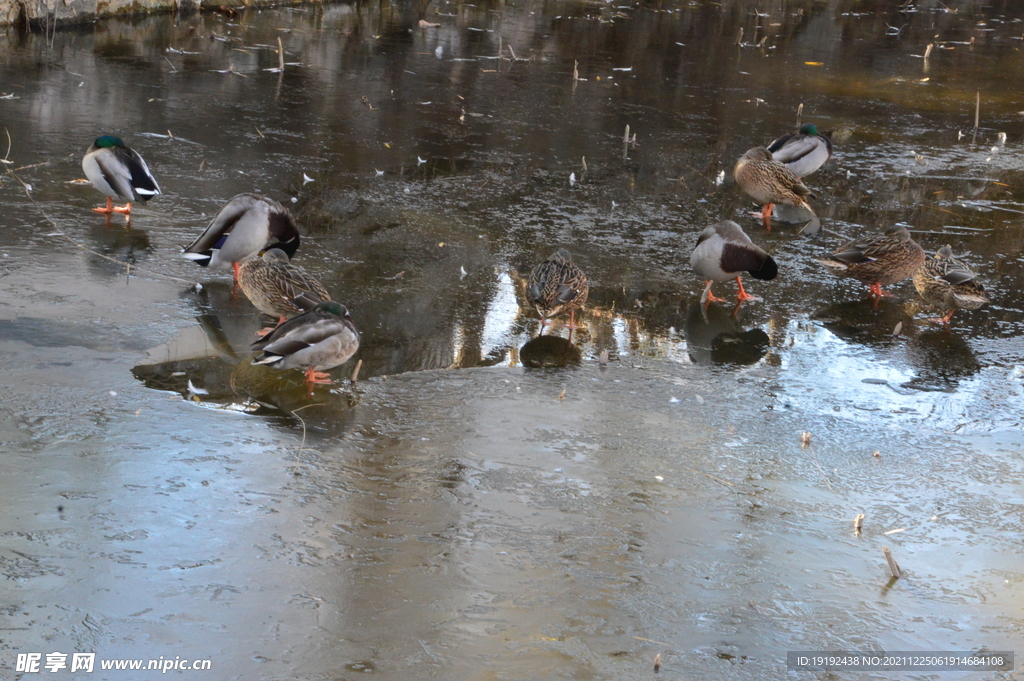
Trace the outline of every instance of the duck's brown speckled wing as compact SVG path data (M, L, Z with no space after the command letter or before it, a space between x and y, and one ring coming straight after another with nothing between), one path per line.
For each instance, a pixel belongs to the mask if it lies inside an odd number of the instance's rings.
M896 283L911 276L924 263L924 250L911 239L908 231L903 227L889 229L884 235L870 239L851 241L827 258L819 261L840 273L856 278L867 283L886 285Z
M301 268L288 262L266 262L262 260L250 260L243 264L239 273L239 284L245 294L256 307L267 314L287 317L311 308L322 301L331 299L330 295L322 284L314 277ZM301 298L304 304L294 302Z
M561 249L546 260L535 267L531 273L527 286L527 297L536 307L542 316L547 317L579 308L584 304L588 296L589 290L587 278L581 269L572 262L567 252Z
M989 302L984 287L977 279L976 275L965 263L954 257L950 246L945 246L937 252L934 258L928 258L914 274L913 279L915 287L924 300L930 304L943 309L976 309Z

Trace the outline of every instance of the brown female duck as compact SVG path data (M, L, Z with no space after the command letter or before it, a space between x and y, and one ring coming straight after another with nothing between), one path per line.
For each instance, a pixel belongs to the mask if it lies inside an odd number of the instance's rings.
M870 239L855 240L848 243L827 258L816 260L830 269L833 273L842 277L851 277L870 285L871 295L877 297L892 295L884 292L881 286L895 284L911 276L923 264L925 257L924 251L911 237L905 226L893 226L881 236Z
M947 311L944 317L931 319L938 323L948 324L956 309L974 310L990 302L985 293L983 285L976 281L976 275L966 264L954 257L950 246L946 245L937 251L934 257L928 259L913 273L913 282L918 292L926 302L942 311Z
M565 249L558 249L543 262L537 265L531 273L527 285L527 298L536 308L544 324L547 319L561 313L570 312L570 329L574 328L574 311L582 306L587 300L589 289L587 278L581 269L572 262L570 253Z
M279 323L314 306L319 302L332 299L322 284L300 267L291 263L287 254L279 248L270 248L263 253L262 257L248 259L241 264L238 278L239 286L247 297L261 312L279 318Z
M734 177L741 190L763 206L761 216L765 227L770 231L771 226L770 219L775 203L801 207L814 215L814 211L807 202L806 198L815 196L795 174L784 165L773 159L772 153L763 147L756 147L747 151L739 160L734 168Z

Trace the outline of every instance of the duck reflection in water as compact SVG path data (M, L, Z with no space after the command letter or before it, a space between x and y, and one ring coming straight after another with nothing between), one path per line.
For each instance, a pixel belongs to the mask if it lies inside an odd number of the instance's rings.
M766 355L770 346L770 340L768 334L760 328L742 329L736 317L720 307L712 306L706 308L701 301L693 301L688 305L683 329L691 361L702 365L747 366L755 364Z
M539 335L526 343L520 348L519 355L520 360L524 367L533 368L551 368L581 365L582 355L581 351L567 339L550 335Z
M961 379L969 378L981 370L981 365L969 344L963 337L946 329L927 328L910 341L907 346L907 359L918 375L903 385L922 391L936 391L954 393Z
M91 225L86 233L88 241L93 244L93 250L112 259L101 258L91 254L86 257L90 271L106 276L125 276L125 264L134 266L139 265L152 258L156 251L146 230L132 228L130 222L122 229L111 231L108 224L100 226Z
M149 388L177 392L187 399L256 414L270 414L291 413L301 408L303 419L317 421L320 413L335 415L348 411L357 400L355 393L348 390L319 391L312 400L301 373L282 371L251 363L253 353L247 348L260 324L258 317L245 310L235 309L225 306L220 314L208 314L197 317L198 324L184 328L176 338L148 350L146 358L132 369L132 374ZM209 287L214 299L226 298L231 285ZM201 304L211 302L208 295L200 295Z
M301 411L302 418L311 424L319 422L329 423L358 403L358 393L352 390L318 391L313 400L301 373L279 371L265 366L251 364L249 355L229 359L223 352L220 340L212 338L205 342L201 338L205 331L217 328L211 325L189 327L175 340L149 350L147 359L132 368L132 374L148 388L179 393L184 398L200 403L258 415L279 415ZM204 347L211 354L194 357L192 350Z
M256 364L247 360L236 365L230 376L230 389L235 396L250 399L263 410L290 414L300 411L304 419L330 422L332 416L338 416L351 410L359 401L357 392L353 390L318 391L313 398L308 385L300 373L280 371L261 364Z
M879 298L872 296L865 299L834 304L818 310L811 315L811 319L820 320L827 329L843 340L871 346L890 345L898 326L900 335L911 335L916 328L914 317L909 311L906 304L892 298Z

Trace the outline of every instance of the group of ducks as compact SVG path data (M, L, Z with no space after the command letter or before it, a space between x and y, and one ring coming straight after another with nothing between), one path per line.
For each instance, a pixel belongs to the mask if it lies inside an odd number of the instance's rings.
M904 226L895 226L875 238L850 241L831 255L817 261L839 276L853 278L868 284L871 296L876 298L889 295L881 288L912 277L916 289L927 303L946 313L932 321L948 323L956 309L976 309L989 302L983 287L967 265L953 256L951 246L945 245L929 260ZM733 175L741 190L763 206L760 215L766 228L771 229L770 219L775 204L799 207L815 215L807 200L814 196L802 181L803 177L816 171L834 155L831 139L810 123L802 126L798 132L782 136L766 147L755 147L745 153L734 167ZM744 290L741 276L744 272L759 280L773 280L778 274L777 263L768 253L753 242L735 221L725 220L702 230L691 255L690 266L705 282L701 305L724 300L713 295L710 289L714 283L735 279L738 285L737 308L745 301L759 299ZM572 261L568 252L561 248L532 271L527 287L527 295L543 318L568 311L572 329L572 313L586 302L588 289L586 276Z
M290 260L299 248L300 236L291 213L276 200L245 192L229 199L199 237L182 251L185 258L214 269L231 267L239 287L259 311L278 318L277 326L262 330L251 348L260 352L251 362L279 369L304 369L307 383L331 383L326 371L347 361L359 348L360 336L345 306L333 300L322 284ZM869 284L872 297L887 295L881 288L911 277L924 301L947 313L936 321L947 323L956 309L975 309L989 302L975 274L944 245L930 260L904 226L895 226L876 238L851 241L827 258L817 260L839 276L851 277ZM806 199L814 196L801 179L817 170L833 155L832 141L812 124L804 124L798 132L780 137L767 147L753 147L738 160L733 173L739 188L763 206L760 215L767 230L775 203L800 207L815 215ZM779 274L776 261L752 241L737 223L727 219L703 230L691 255L690 266L706 282L701 304L724 300L711 294L712 284L735 278L738 286L737 305L756 298L745 291L741 277L744 272L757 279L772 280ZM97 212L130 214L132 201L147 201L161 191L142 157L117 137L106 135L97 138L82 160L83 171L94 186L108 197L106 206L92 209ZM542 326L550 317L569 312L571 330L575 328L574 312L585 304L589 290L587 277L562 247L533 269L526 284L526 297L540 314ZM114 198L126 201L126 206L113 206Z
M243 193L229 199L197 239L183 249L182 256L202 266L217 269L233 268L236 283L257 309L279 319L276 327L261 330L261 338L251 345L260 352L251 362L281 369L303 368L307 384L332 383L325 372L347 361L359 348L360 336L345 306L333 301L323 285L291 260L302 241L291 213L277 201L258 194ZM116 136L106 135L97 138L83 158L82 167L91 184L108 197L106 206L92 209L103 214L122 213L130 216L132 201L147 201L161 191L142 157ZM586 275L573 263L567 250L560 249L533 270L527 286L527 297L537 308L544 324L548 318L565 311L570 313L570 329L574 328L574 310L583 305L589 293ZM113 206L113 199L125 200L125 206Z
M989 302L982 286L968 266L954 257L950 246L944 246L930 259L926 259L924 250L911 237L907 227L896 225L875 238L850 241L828 257L816 260L838 276L853 278L868 284L871 296L876 298L887 295L882 288L912 277L916 289L927 303L945 312L945 316L932 320L947 324L956 309L976 309ZM814 124L804 124L798 132L780 137L767 147L756 147L747 151L735 165L733 175L740 189L763 206L760 215L766 228L771 229L770 219L775 203L798 207L815 214L806 199L814 197L801 178L818 170L833 154L832 142L827 135L820 134ZM743 289L741 275L745 272L758 279L771 280L778 274L777 265L770 255L751 241L738 224L732 221L723 221L702 231L691 257L691 266L706 282L702 300L704 304L719 300L710 293L712 284L735 278L738 285L738 304L754 298Z
M974 310L989 302L983 287L966 264L954 257L950 245L943 246L932 259L927 259L924 250L911 237L907 227L896 225L875 238L850 241L831 255L816 261L842 277L851 277L868 284L871 296L876 298L887 295L882 288L912 277L915 287L925 302L946 313L932 321L948 323L956 309ZM813 124L804 124L798 132L781 137L766 148L758 146L747 151L734 167L734 178L742 191L763 205L761 218L770 231L770 217L775 203L800 207L815 215L806 199L814 196L802 181L802 177L816 171L833 155L832 142L828 136L819 133ZM734 272L739 286L739 303L748 298L737 273L746 271L756 278L771 279L776 275L776 267L770 256L751 242L736 224L730 222L717 225L703 232L691 260L693 267L709 279L707 294L710 300L710 283L727 280ZM702 247L704 239L711 239L713 244Z
M276 326L262 330L251 348L259 352L251 362L279 369L304 369L307 384L332 383L326 371L345 362L359 349L360 336L345 306L335 301L319 281L291 261L300 244L300 235L291 213L277 201L257 194L244 193L231 198L220 210L199 237L183 250L183 256L202 266L217 269L233 268L236 283L260 312L279 318ZM130 215L132 201L146 201L160 193L159 187L141 156L117 137L106 135L97 138L84 157L82 163L83 170L92 184L108 197L106 206L92 209L103 214L122 213ZM125 201L125 206L113 206L113 199Z

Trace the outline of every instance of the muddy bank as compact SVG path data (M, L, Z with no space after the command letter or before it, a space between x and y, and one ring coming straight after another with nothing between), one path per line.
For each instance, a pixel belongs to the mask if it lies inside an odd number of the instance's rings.
M57 26L69 26L88 23L107 17L175 12L188 13L203 9L219 9L231 14L230 8L254 8L298 5L304 3L275 0L216 0L204 2L200 0L0 0L0 26L22 26L37 29L50 30Z

